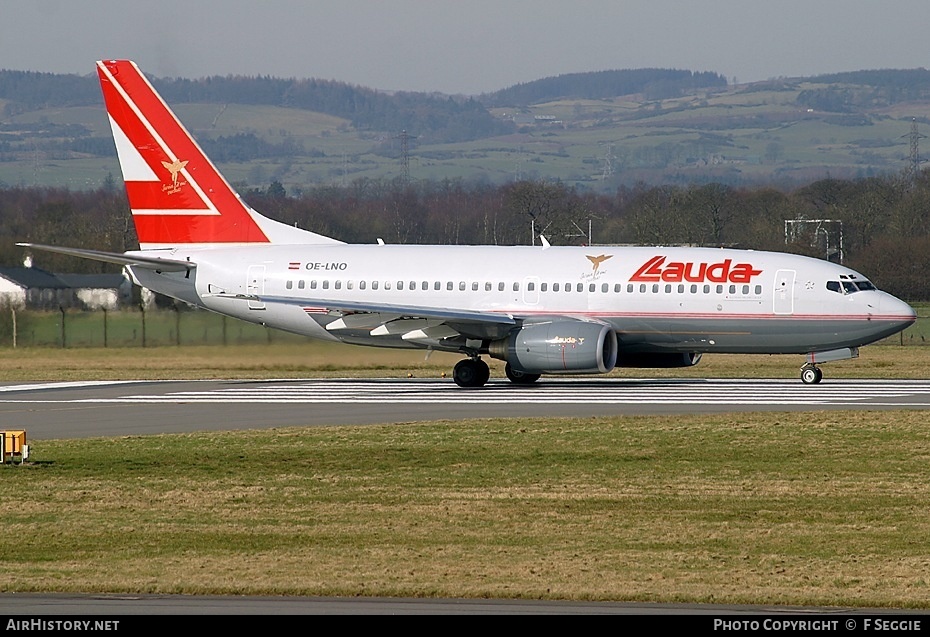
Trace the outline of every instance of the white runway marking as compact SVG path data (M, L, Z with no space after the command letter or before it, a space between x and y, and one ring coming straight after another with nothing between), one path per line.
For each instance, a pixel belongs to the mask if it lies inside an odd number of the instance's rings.
M831 380L818 385L804 385L797 380L743 380L619 379L615 380L561 379L546 380L529 387L516 386L506 381L494 381L482 388L463 390L450 381L426 380L373 380L337 379L332 380L280 381L228 381L234 385L195 391L181 391L156 394L129 393L107 398L40 399L16 400L10 395L17 387L3 388L8 393L0 402L44 402L150 404L213 404L228 403L273 404L536 404L775 405L826 405L924 407L930 406L930 381ZM60 388L61 384L20 386L23 390Z

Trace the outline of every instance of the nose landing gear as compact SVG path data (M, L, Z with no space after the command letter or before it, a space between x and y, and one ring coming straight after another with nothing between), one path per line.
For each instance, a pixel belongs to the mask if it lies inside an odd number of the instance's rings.
M815 384L820 383L823 377L823 371L817 366L826 362L853 359L859 357L859 350L855 347L825 351L808 353L807 357L807 361L801 368L801 379L804 384Z
M805 364L801 369L801 379L804 384L815 384L820 383L823 377L823 373L820 368L812 364Z

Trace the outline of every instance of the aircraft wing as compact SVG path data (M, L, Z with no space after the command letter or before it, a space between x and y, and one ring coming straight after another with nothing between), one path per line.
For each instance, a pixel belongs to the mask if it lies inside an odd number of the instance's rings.
M156 257L135 255L131 253L115 253L84 249L53 246L29 243L19 243L15 245L32 249L116 264L126 266L134 266L152 270L168 272L181 272L193 270L197 267L194 262Z
M295 305L304 308L308 313L331 314L336 318L325 326L330 331L357 329L371 330L370 335L400 335L409 340L427 340L461 335L467 338L495 339L504 337L518 321L509 314L446 308L441 308L320 298L250 295L216 294L222 297L235 298L263 303Z

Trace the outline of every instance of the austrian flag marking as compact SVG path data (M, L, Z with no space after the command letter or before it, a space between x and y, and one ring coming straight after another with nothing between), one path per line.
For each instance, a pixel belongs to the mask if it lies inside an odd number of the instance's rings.
M722 283L728 282L738 284L751 282L752 278L762 273L761 269L755 269L750 263L741 263L733 264L731 258L715 263L673 262L665 263L666 256L655 256L640 267L629 280L633 282L690 282L701 283L705 282Z
M288 267L289 270L299 270L300 268L300 262L289 262Z

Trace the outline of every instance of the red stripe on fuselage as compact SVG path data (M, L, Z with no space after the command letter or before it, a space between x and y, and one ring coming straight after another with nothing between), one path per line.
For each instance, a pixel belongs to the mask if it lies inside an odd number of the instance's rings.
M267 243L268 239L249 214L244 204L219 173L132 62L122 61L105 61L97 68L108 112L159 180L160 182L126 182L130 206L135 211L157 210L190 211L192 215L178 214L133 214L140 243L201 243L254 242ZM195 182L219 214L215 214L188 181L188 177ZM165 164L174 164L175 159L185 163L182 173L179 169L175 178ZM113 80L125 94L146 121L139 117L107 75L103 67L113 76ZM147 127L146 122L168 148L163 147Z

